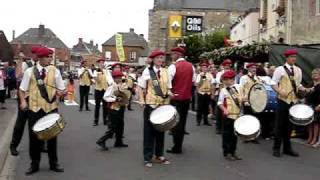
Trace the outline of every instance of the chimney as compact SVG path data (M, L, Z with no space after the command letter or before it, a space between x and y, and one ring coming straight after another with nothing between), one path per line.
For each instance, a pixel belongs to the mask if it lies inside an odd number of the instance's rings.
M97 50L99 46L98 47L98 43L97 42L95 46L96 48Z
M130 33L134 33L134 28L130 28L129 31L130 29Z
M144 38L144 34L139 34L140 37Z
M93 40L90 40L90 44L93 48L93 45L94 47Z
M83 44L83 38L79 38L78 40L78 44Z
M38 33L39 31L39 36L41 36L45 35L45 26L41 24L40 23L39 28Z
M15 30L13 30L12 33L12 40L16 39L15 38Z

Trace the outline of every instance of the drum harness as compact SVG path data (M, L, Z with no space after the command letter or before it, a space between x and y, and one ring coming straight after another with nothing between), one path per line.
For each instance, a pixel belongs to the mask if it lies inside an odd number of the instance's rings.
M42 97L43 98L50 104L52 104L55 100L56 102L56 96L52 96L54 97L50 100L49 99L48 93L45 86L47 85L44 83L44 77L41 76L40 73L36 67L34 67L33 70L33 72L35 76L37 84L37 86ZM48 85L46 86L53 87ZM54 88L56 88L55 86Z
M231 98L240 110L240 116L243 115L243 110L241 105L236 95L236 93L238 93L237 89L234 87L226 87L226 89L228 92Z
M153 69L153 67L149 67L149 72L152 82L154 89L156 95L161 97L163 99L163 103L168 96L168 94L164 95L162 91L160 86L159 79L157 76L157 75ZM160 72L160 68L158 72L159 74Z

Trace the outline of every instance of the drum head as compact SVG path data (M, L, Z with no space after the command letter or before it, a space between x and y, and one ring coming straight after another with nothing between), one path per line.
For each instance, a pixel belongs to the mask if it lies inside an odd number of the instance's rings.
M150 116L150 121L154 124L162 124L166 122L176 115L177 113L177 111L175 107L171 105L165 105L161 106L152 111L151 115Z
M293 117L299 119L307 119L313 117L314 113L314 111L310 106L303 104L297 104L293 106L289 109L289 114Z
M250 104L251 108L254 112L259 113L264 111L267 105L268 101L268 96L267 92L265 88L262 84L256 84L252 86L249 92L248 100Z
M57 113L51 113L53 114L49 114L45 116L38 120L34 126L33 127L33 131L35 132L39 132L51 127L53 125L60 119L60 115Z
M249 136L254 134L258 132L260 129L260 124L259 120L255 117L250 115L244 115L237 119L234 123L234 128L236 132L240 134L245 136Z

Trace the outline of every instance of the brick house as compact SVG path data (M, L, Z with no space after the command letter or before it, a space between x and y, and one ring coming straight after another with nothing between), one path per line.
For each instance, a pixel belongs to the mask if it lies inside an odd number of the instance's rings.
M136 34L132 28L131 28L129 32L120 32L120 33L123 37L123 45L126 59L125 62L129 64L138 64L140 58L144 56L149 52L145 52L148 50L148 44L146 40L145 39L143 34ZM107 60L114 61L119 61L118 54L117 56L116 44L115 35L114 35L104 43L102 45L102 53Z
M89 63L90 64L95 64L97 59L103 56L102 55L102 54L98 48L98 44L94 44L93 40L90 41L90 43L85 42L84 43L83 38L79 38L77 44L73 46L73 47L71 50L71 56L70 69L75 69L78 67L80 67L80 63L81 59L87 60Z
M14 55L13 49L11 47L3 31L0 31L0 60L3 62L9 62L13 61Z
M46 47L54 49L54 62L56 66L63 70L69 69L69 64L70 54L69 49L65 44L65 43L58 38L53 32L51 29L47 28L46 29L44 25L39 25L39 27L37 28L30 28L22 34L16 38L13 39L11 43L16 58L20 56L18 55L22 53L27 57L31 57L31 50L32 46L38 45L39 46L46 46Z

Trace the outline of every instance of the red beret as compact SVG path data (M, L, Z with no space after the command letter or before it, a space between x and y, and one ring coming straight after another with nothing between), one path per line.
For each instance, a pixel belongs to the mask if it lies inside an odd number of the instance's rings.
M104 58L100 58L95 62L100 63L98 62L103 61L104 63L105 59Z
M171 52L177 52L183 55L185 53L185 49L181 47L175 47L171 49Z
M123 68L127 70L131 68L127 65Z
M223 79L233 79L236 75L236 74L233 70L229 70L225 72L224 72L222 76L220 77Z
M158 50L153 50L149 56L149 58L153 59L158 56L164 56L165 54L165 52Z
M37 52L39 48L42 48L39 46L33 46L31 49L31 53L33 54L37 54L35 53Z
M81 63L82 66L85 62L88 62L86 60L82 60Z
M222 63L221 65L224 66L231 65L232 63L233 62L229 59L225 59Z
M123 75L123 73L119 70L114 70L116 71L112 71L112 77L122 77Z
M254 63L250 63L246 65L246 68L251 68L253 66L258 66Z
M285 57L289 57L291 55L296 55L297 54L297 50L295 49L287 49L286 51L285 49L284 55Z
M115 63L110 67L114 68L116 68L114 67L119 65L121 69L121 64L119 63Z
M202 62L201 64L200 62L200 66L204 66L208 67L210 65L206 62Z
M53 54L53 51L45 47L40 47L42 48L38 48L38 51L37 49L36 54L38 58L49 57L49 55Z

